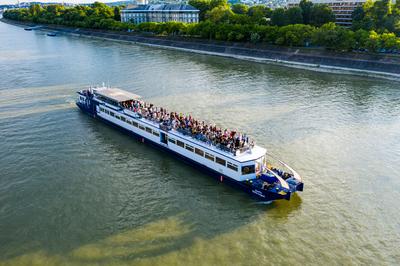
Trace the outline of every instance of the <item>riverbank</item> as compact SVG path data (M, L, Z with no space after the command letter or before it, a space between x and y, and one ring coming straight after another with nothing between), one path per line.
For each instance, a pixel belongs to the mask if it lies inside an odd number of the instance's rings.
M134 33L90 29L74 28L56 25L42 25L41 30L57 31L59 33L82 37L96 38L114 40L127 42L166 49L171 49L210 55L227 57L263 63L269 63L282 65L319 71L324 71L381 77L395 79L400 79L400 56L396 55L367 54L363 53L339 53L327 51L317 48L304 48L280 47L261 44L256 45L247 43L222 42L199 39L176 37L166 37ZM1 19L2 22L20 26L39 26L36 24Z

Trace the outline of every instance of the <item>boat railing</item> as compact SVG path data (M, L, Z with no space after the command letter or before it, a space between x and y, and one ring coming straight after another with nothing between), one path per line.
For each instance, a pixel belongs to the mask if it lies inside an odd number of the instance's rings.
M131 116L135 118L142 118L142 117L139 113L131 111L128 109L124 108L123 111L124 113Z
M173 128L172 127L169 123L160 123L159 126L159 128L165 131L169 131Z

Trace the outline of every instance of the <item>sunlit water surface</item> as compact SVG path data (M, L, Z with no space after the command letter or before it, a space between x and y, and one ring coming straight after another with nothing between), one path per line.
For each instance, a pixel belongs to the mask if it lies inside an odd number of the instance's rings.
M116 42L61 36L49 37L42 32L26 32L21 28L0 22L0 265L258 265L281 264L394 265L400 263L400 86L397 82L344 75L336 75L151 48ZM304 178L306 190L289 201L279 201L268 205L258 204L245 194L223 184L170 156L136 141L116 130L81 113L74 103L76 91L84 86L104 82L142 95L149 102L251 134L257 142L290 163Z

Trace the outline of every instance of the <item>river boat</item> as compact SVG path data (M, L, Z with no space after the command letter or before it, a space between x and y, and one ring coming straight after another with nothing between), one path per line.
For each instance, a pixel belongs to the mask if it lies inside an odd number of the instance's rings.
M56 33L52 32L50 32L46 34L47 36L54 37L56 36Z
M218 143L212 142L199 133L195 134L186 128L178 127L174 124L175 120L155 119L147 114L142 112L140 108L131 107L143 102L140 96L124 90L102 86L93 88L84 89L78 92L77 106L84 112L123 131L142 142L152 145L173 155L195 167L205 171L220 182L232 185L244 191L259 201L268 202L280 199L289 200L292 194L298 191L303 191L303 181L299 174L288 165L274 156L265 149L251 142L240 141L241 145L230 148ZM271 164L272 160L276 163L275 168Z

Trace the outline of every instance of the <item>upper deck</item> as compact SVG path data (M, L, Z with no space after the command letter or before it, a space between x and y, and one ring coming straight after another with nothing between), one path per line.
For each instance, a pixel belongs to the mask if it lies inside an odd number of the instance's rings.
M242 144L243 146L235 148L223 145L219 143L212 142L203 135L204 134L199 133L195 135L187 128L182 129L172 126L172 121L166 121L161 119L162 123L151 115L140 113L140 110L133 111L131 107L127 108L126 103L130 101L137 101L141 98L139 95L115 88L104 88L96 88L89 90L93 93L97 100L106 104L110 104L124 114L130 117L141 121L144 123L156 128L166 131L170 136L174 135L186 141L223 156L240 163L258 159L266 154L266 149L246 142L246 145ZM169 125L165 125L166 122Z
M235 155L230 152L228 152L217 147L206 143L190 136L182 134L182 133L174 129L171 129L167 131L169 135L176 136L180 138L185 140L190 143L195 144L205 149L212 151L217 154L220 154L234 161L241 163L258 159L266 154L267 150L257 145L254 146L241 153L238 153ZM143 118L136 118L145 123L153 126L160 129L160 124L154 121L148 120L142 117ZM127 112L124 113L127 114Z

